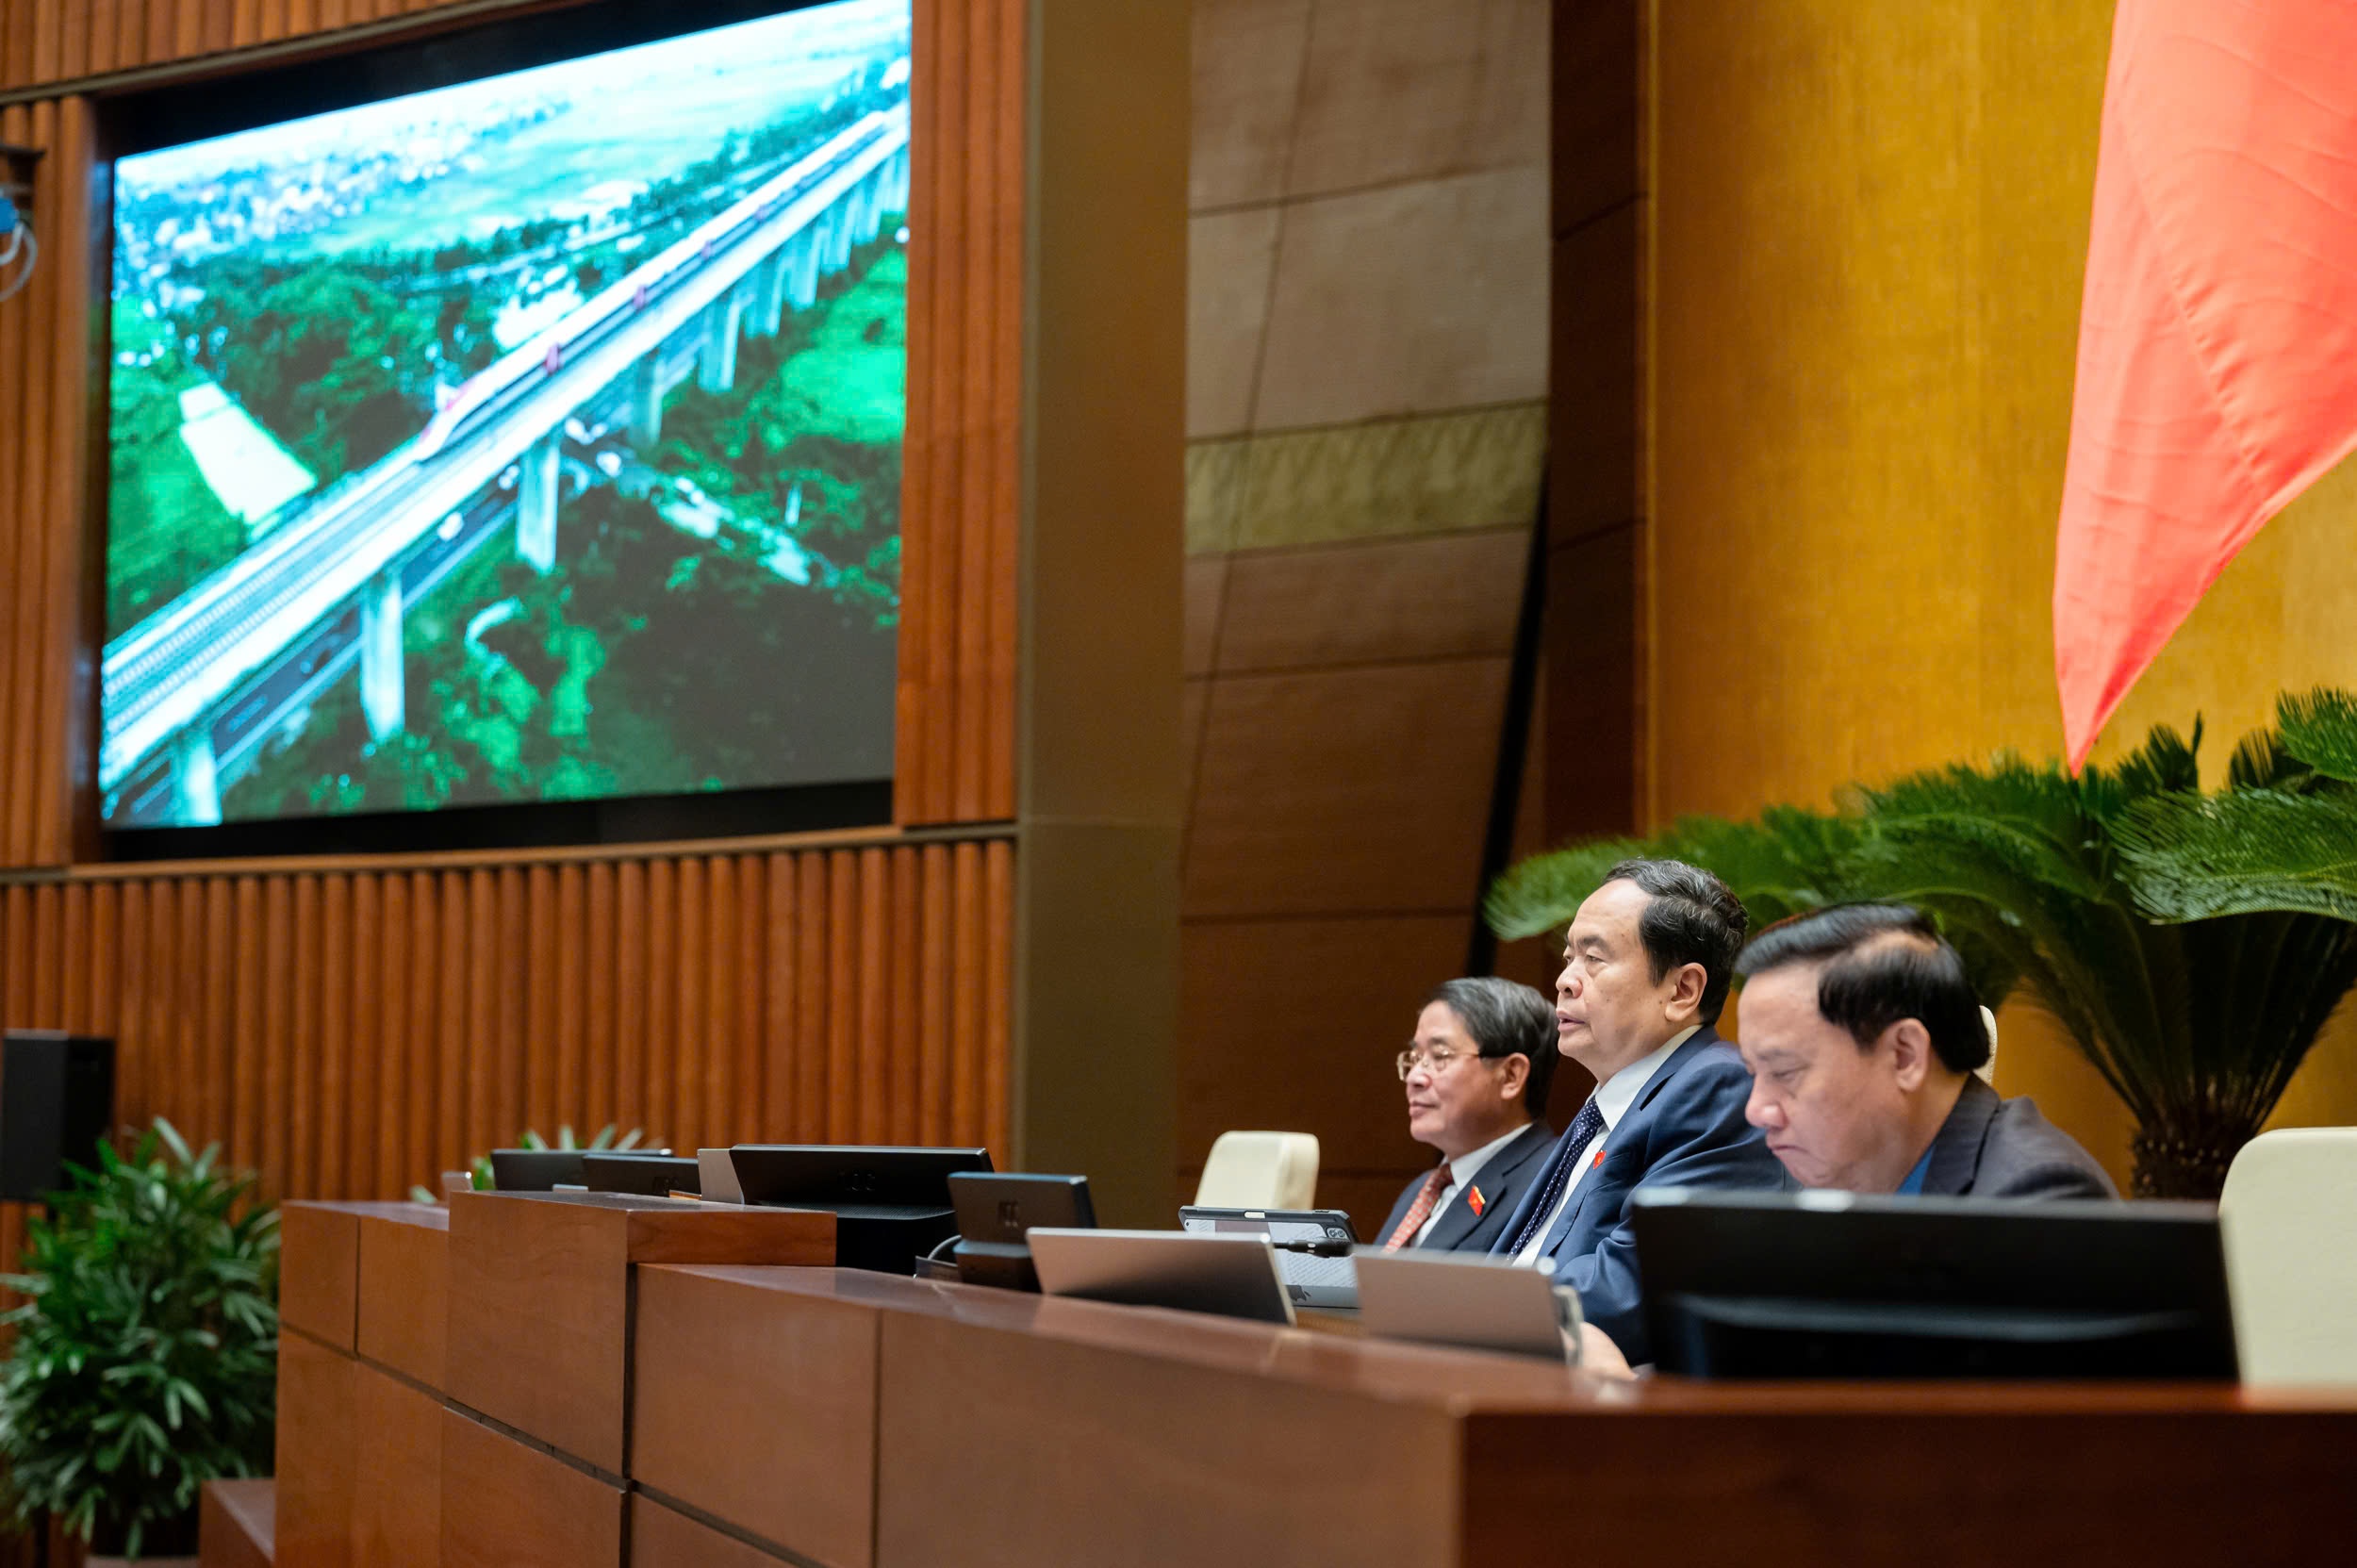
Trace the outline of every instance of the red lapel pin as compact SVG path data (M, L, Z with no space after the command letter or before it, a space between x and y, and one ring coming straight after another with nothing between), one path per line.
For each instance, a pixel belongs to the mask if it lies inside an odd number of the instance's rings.
M1486 1199L1477 1186L1469 1187L1467 1202L1472 1213L1477 1217L1482 1214L1486 1206Z

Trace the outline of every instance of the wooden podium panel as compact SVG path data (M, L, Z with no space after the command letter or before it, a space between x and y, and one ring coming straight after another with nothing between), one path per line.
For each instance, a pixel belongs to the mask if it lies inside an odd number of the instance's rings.
M2357 1536L2357 1461L2350 1457L2351 1411L2305 1411L2221 1388L2193 1391L2115 1385L1712 1386L1668 1381L1610 1424L1591 1420L1584 1434L1563 1417L1478 1416L1467 1422L1464 1563L1541 1560L1576 1538L1581 1557L1599 1562L1658 1560L1672 1540L1676 1561L1739 1561L1751 1568L1816 1568L1828 1563L1904 1562L1911 1568L2110 1564L2304 1564L2317 1561L2318 1542ZM1614 1506L1582 1510L1568 1535L1567 1471L1575 1467L1579 1486Z
M624 1492L587 1472L454 1411L442 1411L442 1506L439 1537L442 1568L617 1568L622 1562Z
M386 1204L371 1206L357 1214L358 1280L354 1345L358 1355L382 1363L435 1391L444 1388L446 1373L448 1212L437 1205Z
M787 1561L716 1530L668 1507L643 1493L636 1493L631 1499L631 1568L777 1568Z
M358 1267L358 1219L356 1206L288 1201L278 1212L281 1241L280 1321L327 1345L350 1351L354 1345Z
M353 1568L418 1568L434 1563L438 1558L442 1491L443 1407L437 1398L364 1363L354 1370L354 1479L350 1520L350 1559Z
M630 1477L827 1568L868 1568L873 1559L878 1314L872 1305L808 1295L782 1312L775 1293L747 1281L769 1271L649 1266L638 1273Z
M1068 1343L960 1316L893 1312L883 1315L878 1455L878 1568L917 1568L954 1560L964 1568L1021 1568L1118 1560L1129 1568L1277 1561L1294 1568L1447 1568L1454 1563L1459 1471L1455 1427L1444 1408L1264 1378L1249 1367L1215 1369L1123 1348Z
M200 1495L200 1568L272 1568L274 1559L275 1484L270 1477L220 1479L204 1484Z
M827 1213L609 1195L520 1195L493 1193L453 1195L450 1210L446 1392L452 1400L618 1477L624 1467L631 1264L641 1263L832 1264L834 1217Z
M355 1478L354 1431L358 1413L358 1362L295 1331L281 1334L277 1391L275 1551L281 1568L348 1568Z

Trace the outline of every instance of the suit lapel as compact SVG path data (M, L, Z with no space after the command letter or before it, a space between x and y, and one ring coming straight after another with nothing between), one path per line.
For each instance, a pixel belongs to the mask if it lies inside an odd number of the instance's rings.
M1968 1192L1974 1180L1988 1124L2002 1102L1999 1095L1977 1076L1967 1075L1964 1090L1933 1140L1930 1158L1921 1190L1926 1196L1954 1196Z
M1543 1154L1555 1140L1543 1123L1532 1123L1487 1163L1470 1184L1485 1197L1481 1213L1474 1213L1466 1192L1453 1194L1441 1218L1421 1245L1426 1248L1449 1248L1472 1232L1500 1203L1511 1204L1516 1176L1535 1153Z
M1662 1063L1621 1116L1619 1123L1606 1131L1603 1151L1607 1157L1616 1143L1638 1136L1654 1102L1694 1053L1720 1039L1711 1026L1706 1025L1698 1030ZM1595 1179L1604 1167L1600 1164L1583 1176L1561 1222L1549 1236L1541 1255L1554 1257L1569 1236L1576 1231L1585 1210L1596 1199L1605 1183Z

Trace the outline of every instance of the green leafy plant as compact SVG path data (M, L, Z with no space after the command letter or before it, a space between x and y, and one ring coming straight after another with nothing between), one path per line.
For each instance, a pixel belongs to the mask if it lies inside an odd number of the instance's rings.
M2279 701L2276 726L2246 738L2231 759L2225 788L2204 793L2198 778L2199 719L2189 740L2160 725L2119 765L2072 775L2005 753L1980 767L1957 765L1844 792L1833 812L1774 806L1751 822L1690 817L1652 837L1578 844L1517 865L1492 888L1486 913L1501 936L1530 936L1565 923L1611 862L1631 854L1673 855L1714 870L1745 903L1756 927L1801 911L1858 899L1906 901L1934 911L1991 1005L2021 991L2051 1012L2135 1118L2134 1185L2139 1195L2216 1197L2234 1151L2258 1131L2334 1009L2357 982L2357 698L2326 689Z
M531 1149L545 1148L625 1151L635 1147L645 1139L643 1130L635 1128L618 1136L617 1124L607 1123L585 1144L579 1143L570 1125L560 1125L553 1146L536 1131L527 1128L514 1147ZM472 1191L486 1191L495 1189L494 1172L488 1153L474 1155L469 1166ZM422 1186L413 1186L409 1192L414 1202L438 1203L438 1197Z
M221 1168L216 1147L193 1157L179 1133L160 1117L125 1159L102 1143L92 1170L69 1165L73 1186L52 1197L49 1214L29 1221L24 1273L0 1280L30 1299L6 1315L16 1335L0 1379L0 1449L15 1519L30 1526L44 1512L103 1550L193 1550L199 1488L210 1478L268 1473L273 1440L278 1242L275 1212L252 1200L253 1177Z

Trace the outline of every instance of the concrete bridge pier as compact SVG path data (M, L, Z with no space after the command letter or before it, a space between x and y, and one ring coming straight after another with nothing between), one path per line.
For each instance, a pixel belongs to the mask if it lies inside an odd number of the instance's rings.
M517 550L519 557L543 574L552 569L555 561L556 521L559 496L561 431L552 431L525 454L518 490Z
M787 305L796 310L808 309L816 301L819 259L822 248L820 231L825 222L823 215L795 235L784 251Z
M659 344L639 359L630 371L629 431L632 445L642 450L651 448L660 439L665 390L662 378L662 352Z
M380 742L402 732L405 725L405 687L403 643L404 598L398 564L381 569L362 592L360 626L360 675L362 705L371 739Z
M750 335L761 338L773 338L781 331L786 290L786 274L791 243L771 255L755 272L752 284Z
M705 308L697 368L699 385L707 392L725 393L733 386L738 334L745 303L742 286L731 289Z
M198 826L219 825L223 821L216 753L212 738L213 716L207 712L185 727L175 738L173 778L173 820L176 825Z
M887 166L880 166L861 182L857 196L859 219L857 237L858 242L864 244L873 240L880 233L885 210L885 199L888 170Z
M827 215L827 256L824 271L830 274L839 272L849 265L855 239L856 207L859 201L858 188L838 198Z

